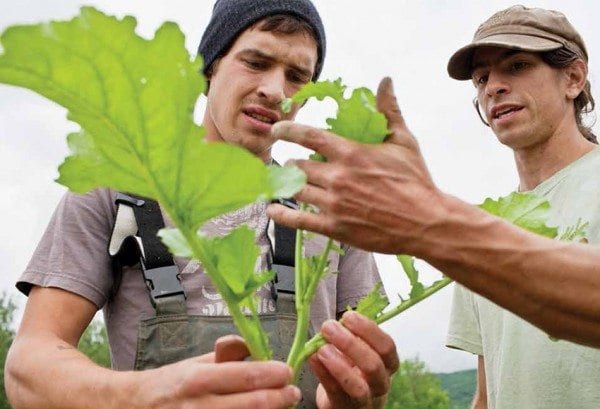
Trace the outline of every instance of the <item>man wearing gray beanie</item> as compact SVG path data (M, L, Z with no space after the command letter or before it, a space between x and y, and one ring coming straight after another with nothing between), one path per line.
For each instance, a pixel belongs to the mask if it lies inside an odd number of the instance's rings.
M300 373L299 388L290 385L291 369L283 362L241 362L249 353L240 337L220 336L236 332L223 301L198 263L182 257L160 266L161 278L145 286L146 274L159 268L139 263L139 254L122 245L124 235L115 234L125 226L119 216L127 198L109 189L97 189L85 195L66 194L30 262L16 286L29 297L23 322L7 359L4 386L14 408L73 408L77 407L138 408L182 407L207 408L287 408L299 402L300 408L374 408L382 406L389 387L389 377L399 364L393 340L367 318L355 313L345 313L343 326L333 320L364 296L380 281L372 254L340 243L344 255L330 254L330 271L318 285L310 316L310 332L321 331L328 343L309 359L315 376L306 368ZM218 0L199 48L206 62L205 72L209 83L203 124L208 142L224 142L240 145L264 161L271 163L272 127L276 121L294 118L299 107L284 115L279 104L320 73L326 50L324 29L318 13L309 0ZM257 271L275 270L279 279L260 288L256 293L258 313L269 334L275 359L285 360L295 331L292 254L285 230L269 222L265 203L255 203L211 220L201 228L206 235L223 235L243 223L254 229L261 253L256 265ZM97 366L72 347L101 305L105 306L113 371ZM163 222L159 206L143 200L142 211L130 213L131 238ZM305 240L306 254L320 254L327 239L316 235ZM154 242L144 248L145 254L160 253L161 247ZM115 236L122 241L112 249ZM125 266L113 271L112 265Z

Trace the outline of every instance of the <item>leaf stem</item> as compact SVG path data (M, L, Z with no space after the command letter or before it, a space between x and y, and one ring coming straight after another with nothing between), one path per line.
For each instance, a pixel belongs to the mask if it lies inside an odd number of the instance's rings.
M388 311L384 312L375 319L376 324L380 324L396 316L402 312L415 305L421 301L427 298L448 285L454 281L448 277L444 277L425 289L420 295L416 297L412 297L407 300L403 300L400 304L393 308Z
M400 304L376 318L375 322L379 325L386 321L387 321L432 295L454 281L446 276L442 279L437 281L427 288L417 297L402 301ZM303 349L297 358L296 363L302 363L318 350L319 348L327 343L320 332L306 342ZM300 365L294 366L290 365L295 374ZM339 321L343 324L343 318Z
M303 257L304 239L304 231L299 229L296 233L295 272L296 276L295 286L297 319L295 336L288 356L287 363L293 368L293 382L296 381L300 369L306 358L302 359L301 358L308 336L310 320L310 307L318 284L326 269L328 256L333 244L333 239L328 239L323 252L320 256L315 270L308 276L309 271L305 269ZM301 202L300 211L306 211L307 205Z

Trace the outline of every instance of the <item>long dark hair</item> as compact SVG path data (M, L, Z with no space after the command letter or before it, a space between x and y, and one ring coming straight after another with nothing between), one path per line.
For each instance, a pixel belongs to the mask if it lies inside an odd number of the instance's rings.
M591 86L589 80L586 81L585 87L574 101L576 121L579 130L588 141L598 144L598 140L592 131L591 126L585 125L583 122L583 116L593 111L595 107L595 102L591 92ZM540 53L540 55L544 62L555 68L564 68L568 66L577 59L580 58L577 54L568 49L563 47L556 50Z

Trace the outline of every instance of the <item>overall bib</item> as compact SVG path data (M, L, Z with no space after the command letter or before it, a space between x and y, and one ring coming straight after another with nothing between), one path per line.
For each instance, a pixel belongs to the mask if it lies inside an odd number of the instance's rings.
M125 262L133 263L136 258L140 262L152 304L155 310L155 316L141 321L139 325L134 369L139 370L155 368L213 351L215 342L219 337L230 334L239 334L230 316L191 315L187 313L184 291L179 280L179 272L167 250L157 237L156 232L164 226L160 209L157 203L146 199L140 199L120 194L117 199L118 209L116 225L120 224L119 215L124 209L132 209L135 219L137 236L129 236L116 239L114 231L110 246L115 254L126 253ZM272 254L274 261L272 268L277 272L278 282L272 284L272 295L275 300L276 312L272 314L260 314L263 329L268 333L274 360L285 361L294 338L296 319L293 285L293 260L293 252L280 250L294 247L289 242L291 235L281 227L276 230L276 247ZM301 389L303 398L298 408L316 408L315 393L318 381L305 363L299 375L297 386ZM277 248L277 242L286 244ZM280 260L287 264L277 264Z

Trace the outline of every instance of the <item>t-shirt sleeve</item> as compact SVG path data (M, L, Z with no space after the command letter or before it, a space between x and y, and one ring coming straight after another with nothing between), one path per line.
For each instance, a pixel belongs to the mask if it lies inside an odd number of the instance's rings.
M472 292L459 284L455 284L449 326L446 343L448 347L459 349L479 355L483 355L483 351L481 338L480 323L478 315L478 309Z
M106 302L111 293L114 280L111 263L107 248L115 216L114 193L106 189L98 189L83 195L79 195L69 192L64 195L56 209L28 265L16 284L17 289L27 295L33 286L61 288L79 295L91 301L100 309Z
M340 257L338 268L339 268L339 273L337 277L337 287L338 291L337 298L337 312L341 312L346 310L348 306L354 308L360 299L367 295L377 284L381 282L376 262L372 253L356 248L349 246L343 245L344 255Z

